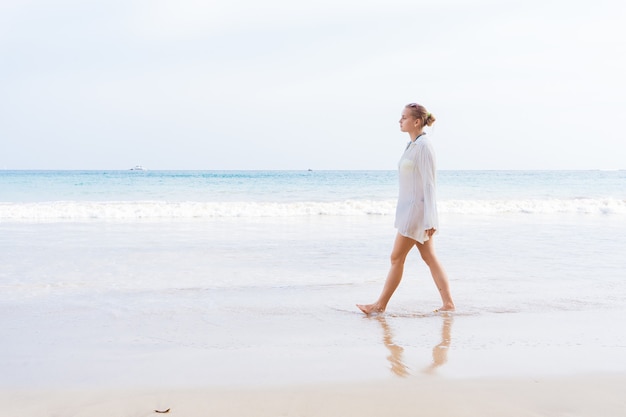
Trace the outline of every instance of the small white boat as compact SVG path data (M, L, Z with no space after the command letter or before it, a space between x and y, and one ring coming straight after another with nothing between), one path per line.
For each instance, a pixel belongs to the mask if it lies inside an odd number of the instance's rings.
M137 165L129 170L133 171L145 171L146 169L141 165Z

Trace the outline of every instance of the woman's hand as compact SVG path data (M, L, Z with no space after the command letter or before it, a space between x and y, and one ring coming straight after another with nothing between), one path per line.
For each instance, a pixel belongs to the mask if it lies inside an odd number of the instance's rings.
M431 229L426 230L426 234L430 239L433 236L436 230L435 228L431 228Z

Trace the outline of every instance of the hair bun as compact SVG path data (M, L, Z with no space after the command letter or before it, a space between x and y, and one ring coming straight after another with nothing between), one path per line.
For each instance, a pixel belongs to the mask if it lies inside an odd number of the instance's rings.
M431 113L427 113L427 114L424 120L424 124L427 126L431 126L436 120L436 119Z

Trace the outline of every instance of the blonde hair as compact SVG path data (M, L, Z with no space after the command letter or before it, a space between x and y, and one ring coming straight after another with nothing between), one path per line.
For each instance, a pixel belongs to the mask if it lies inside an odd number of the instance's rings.
M431 113L427 111L425 107L419 104L415 103L410 103L404 107L410 109L411 115L416 119L420 119L422 122L422 126L430 126L437 120Z

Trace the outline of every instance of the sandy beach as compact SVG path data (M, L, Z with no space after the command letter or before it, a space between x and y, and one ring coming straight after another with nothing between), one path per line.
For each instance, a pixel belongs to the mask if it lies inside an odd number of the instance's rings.
M328 326L326 319L299 319L299 324L307 328L307 333L293 338L286 317L272 317L276 327L258 326L261 322L251 318L246 332L259 343L211 349L188 347L157 349L153 346L117 354L111 349L99 352L88 346L69 350L65 358L53 355L57 363L47 363L41 357L30 361L40 368L42 379L36 380L37 370L30 369L27 359L20 365L31 380L0 390L1 417L83 416L96 417L137 417L164 415L195 417L206 416L422 416L507 416L602 417L623 416L626 406L622 388L626 385L626 365L623 360L623 335L593 325L606 318L599 314L567 312L562 313L468 315L395 314L368 319L345 311L335 323L342 326L351 321L354 343L337 339L346 329ZM615 318L616 329L622 328L625 320ZM15 372L21 368L14 359L10 366Z
M327 417L392 415L396 416L497 417L529 417L546 416L589 417L593 416L614 417L623 416L626 404L623 394L626 378L625 374L594 374L563 378L460 379L454 380L424 377L363 383L333 383L261 387L172 389L90 390L3 391L0 397L3 405L0 416L38 417L45 416L105 417L115 416L136 417L164 415L196 417L205 416L255 416L259 417L296 416Z

